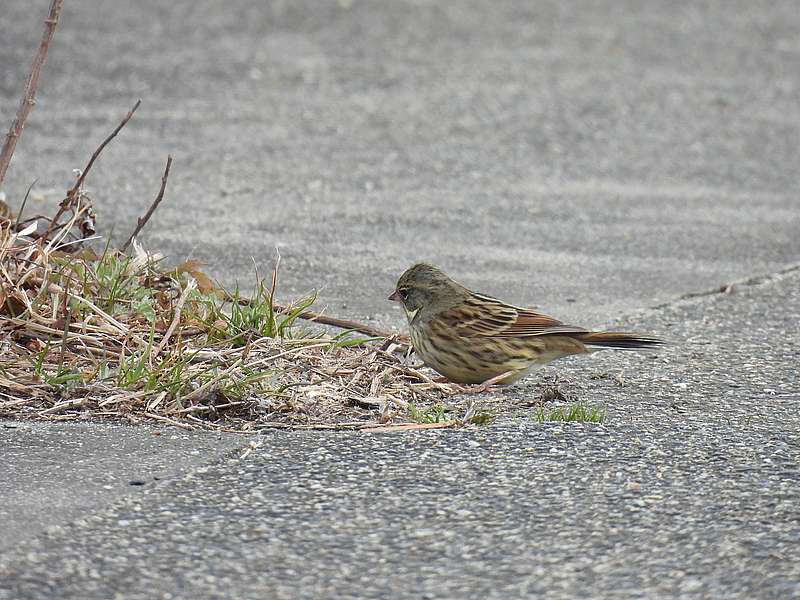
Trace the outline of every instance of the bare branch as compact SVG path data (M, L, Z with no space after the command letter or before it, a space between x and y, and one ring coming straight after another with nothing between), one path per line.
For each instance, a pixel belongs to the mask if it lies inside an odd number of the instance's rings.
M135 229L121 249L123 253L127 250L136 235L141 231L163 199L170 170L172 162L172 157L168 156L164 173L162 177L161 186L157 196L144 216L139 218Z
M86 166L80 174L76 182L61 202L57 211L50 224L44 237L48 237L59 225L59 221L63 214L73 206L76 197L89 171L100 154L105 147L119 132L127 123L141 104L140 98L119 124L107 138L100 144L91 157Z
M406 336L400 336L395 332L380 329L360 322L333 317L310 311L303 311L297 316L301 319L316 322L321 324L334 326L342 329L356 331L374 337L384 338L392 336L399 337L403 342ZM276 312L289 312L289 308L275 304L274 308Z
M41 72L45 62L51 41L57 25L63 0L52 0L49 13L45 23L45 29L39 49L34 58L30 75L26 84L23 97L0 154L0 185L2 184L15 149L29 114L35 104L35 96Z
M86 166L81 173L76 182L68 192L67 199L71 199L81 187L87 175L97 158L108 143L113 139L132 117L141 104L141 99L139 99L116 128L100 145L94 152Z
M304 320L311 321L326 325L334 326L342 329L355 331L366 334L371 337L384 338L394 337L399 342L405 344L410 345L410 339L406 336L390 331L377 328L360 322L333 317L312 311L307 310L298 314L297 317ZM249 306L252 301L246 297L235 296L226 291L223 291L226 301L244 306ZM273 303L273 308L275 312L285 314L289 313L294 309L290 306L284 306L277 303Z

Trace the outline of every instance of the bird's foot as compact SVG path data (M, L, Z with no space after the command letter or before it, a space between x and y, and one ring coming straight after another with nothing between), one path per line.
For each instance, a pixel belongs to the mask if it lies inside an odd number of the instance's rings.
M507 371L491 378L483 382L483 383L472 386L460 386L460 393L467 394L486 393L495 390L496 385L515 373L515 371Z

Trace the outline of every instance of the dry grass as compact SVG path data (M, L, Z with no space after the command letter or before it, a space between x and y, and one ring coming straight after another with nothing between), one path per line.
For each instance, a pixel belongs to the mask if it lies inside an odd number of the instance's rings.
M259 279L250 298L222 291L191 261L174 268L163 267L163 257L149 254L135 243L130 255L107 249L100 255L87 246L94 234L94 218L89 198L81 190L59 208L58 222L39 215L21 223L9 213L0 221L0 417L49 420L110 419L133 422L160 421L186 428L202 427L244 431L270 427L371 428L417 422L431 427L425 411L458 391L456 387L436 383L404 360L405 345L394 339L361 339L350 333L335 334L300 324L314 298L303 298L292 305L278 308L274 300L277 283L277 269L269 285ZM437 418L435 426L451 426L476 417L466 406L461 417Z

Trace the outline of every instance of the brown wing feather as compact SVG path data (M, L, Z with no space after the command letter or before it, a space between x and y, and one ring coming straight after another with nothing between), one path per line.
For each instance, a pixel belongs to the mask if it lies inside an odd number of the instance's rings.
M459 306L441 313L436 318L446 325L453 328L463 337L523 337L564 333L579 333L587 331L582 328L565 325L559 320L529 308L516 307L487 296L474 294Z

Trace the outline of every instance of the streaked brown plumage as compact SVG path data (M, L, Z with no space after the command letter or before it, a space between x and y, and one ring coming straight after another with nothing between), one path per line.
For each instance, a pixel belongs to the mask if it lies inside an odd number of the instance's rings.
M532 309L513 306L491 297L473 292L454 281L436 267L421 263L410 267L399 279L395 291L389 298L402 304L408 319L413 347L425 364L456 383L482 383L509 373L495 382L504 384L513 382L523 377L534 368L555 359L574 354L585 353L604 348L629 349L655 348L664 343L657 338L622 332L595 332L566 324Z

